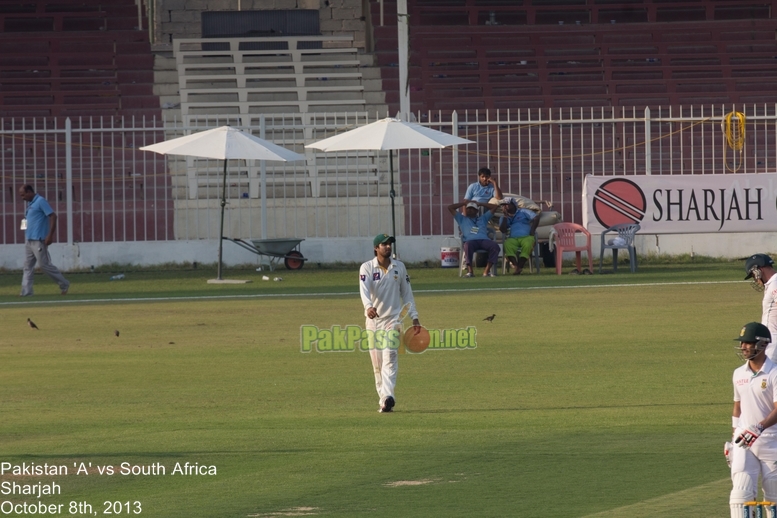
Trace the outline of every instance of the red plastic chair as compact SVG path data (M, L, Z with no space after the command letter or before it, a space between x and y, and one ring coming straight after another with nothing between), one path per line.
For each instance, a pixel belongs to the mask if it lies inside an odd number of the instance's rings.
M580 225L572 223L559 223L553 226L557 234L555 241L556 269L556 273L560 275L562 271L562 257L564 252L569 252L574 251L576 254L576 265L578 273L583 273L581 269L581 252L586 250L589 264L588 271L593 273L593 261L591 245L591 235L585 228ZM586 241L585 245L578 245L576 237L579 233L585 235Z

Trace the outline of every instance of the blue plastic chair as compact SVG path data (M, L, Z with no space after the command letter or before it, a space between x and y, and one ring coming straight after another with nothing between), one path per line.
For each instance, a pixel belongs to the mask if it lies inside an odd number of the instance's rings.
M602 274L602 266L604 249L612 249L613 265L613 272L617 271L618 262L617 258L619 249L624 249L628 250L630 262L630 270L633 274L637 269L637 258L634 243L635 234L640 230L640 224L618 224L606 229L601 235L600 259L599 266L599 273ZM606 237L607 233L617 234L617 238L615 237L607 242Z

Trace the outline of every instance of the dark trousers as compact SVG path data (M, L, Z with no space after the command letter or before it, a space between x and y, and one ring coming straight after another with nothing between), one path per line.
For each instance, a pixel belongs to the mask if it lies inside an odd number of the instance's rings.
M464 243L464 248L466 265L471 265L474 253L480 250L484 250L488 252L488 263L495 264L498 259L500 248L498 244L494 241L489 239L481 239L479 240L469 240Z

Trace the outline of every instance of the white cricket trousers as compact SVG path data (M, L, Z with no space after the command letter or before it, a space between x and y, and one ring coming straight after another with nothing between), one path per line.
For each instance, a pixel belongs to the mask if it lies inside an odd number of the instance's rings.
M379 406L382 406L387 397L394 397L394 391L396 383L398 368L398 350L389 348L380 349L375 347L374 340L371 344L370 353L374 374L376 390L379 396ZM366 330L377 331L375 319L366 318Z
M730 497L731 516L739 518L743 516L742 504L757 499L758 480L760 475L766 501L772 501L777 498L777 437L770 434L759 437L750 449L745 449L735 445L730 453L731 463L731 475L733 486Z

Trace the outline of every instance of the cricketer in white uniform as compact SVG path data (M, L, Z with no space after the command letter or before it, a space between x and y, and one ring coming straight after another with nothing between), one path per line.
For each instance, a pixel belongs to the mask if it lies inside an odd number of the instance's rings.
M766 347L771 341L770 331L762 323L752 322L745 325L736 339L740 344L736 347L740 355L747 362L733 372L734 404L732 413L733 439L734 444L729 451L729 459L731 467L732 489L730 496L731 518L740 518L744 516L744 503L756 500L759 474L766 501L777 502L777 427L772 426L777 423L777 367L765 354Z
M772 275L770 279L764 284L764 296L762 304L762 324L766 325L772 336L777 336L777 275ZM775 362L775 354L777 350L775 343L770 343L766 351L767 356Z
M359 271L360 293L366 317L366 329L374 331L399 329L398 317L405 302L410 304L408 315L413 319L413 326L420 326L408 274L403 263L397 260L392 260L392 244L396 239L386 234L379 234L373 241L375 258L362 264ZM373 342L370 352L374 373L376 389L379 396L379 412L391 412L395 404L394 392L398 367L398 349L393 347L378 347Z
M767 327L773 337L777 337L777 277L773 266L774 262L771 257L765 254L759 253L753 255L747 259L745 267L747 274L745 280L752 279L751 283L755 290L764 292L762 303L762 314L761 323ZM766 354L772 361L777 361L775 357L775 352L777 352L777 338L767 347Z

